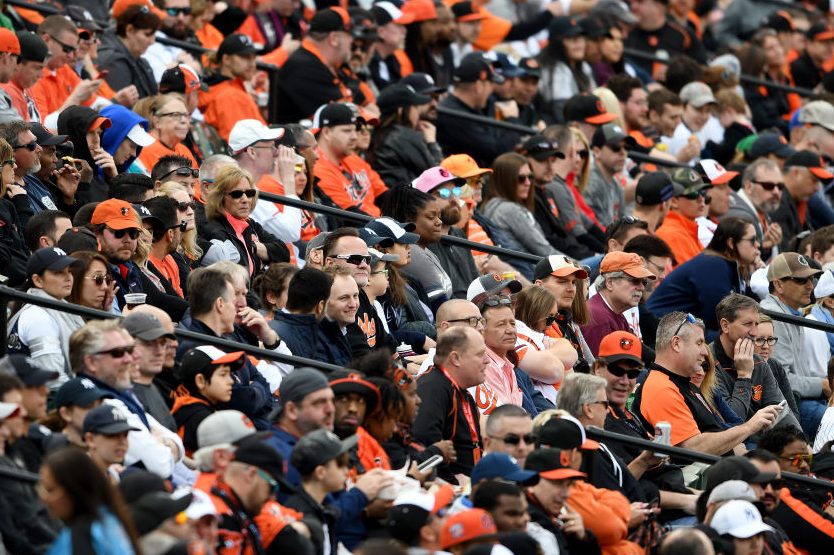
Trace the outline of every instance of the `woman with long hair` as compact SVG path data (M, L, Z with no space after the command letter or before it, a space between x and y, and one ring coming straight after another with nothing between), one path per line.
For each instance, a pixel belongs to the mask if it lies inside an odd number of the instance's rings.
M442 152L436 141L436 131L434 125L423 117L428 113L432 100L430 96L416 93L412 87L402 84L397 84L386 88L379 96L377 103L381 111L381 122L373 136L368 156L369 163L380 175L384 182L390 186L409 184L424 171L441 163Z
M495 159L489 187L482 206L482 213L487 217L506 235L507 243L504 247L540 256L546 256L558 252L547 240L540 226L534 216L535 194L533 190L532 171L527 161L522 155L515 153L505 153Z
M720 330L714 311L719 301L731 292L746 294L750 291L749 284L750 274L763 265L760 258L759 242L754 226L746 220L738 217L729 217L721 220L710 243L703 252L678 267L664 279L649 299L647 307L659 318L672 311L688 312L704 320L707 341L715 340Z
M0 258L0 264L4 269L3 274L9 278L9 285L18 286L26 280L26 268L29 252L23 236L24 228L23 222L33 215L33 210L25 189L15 183L14 171L17 166L14 159L14 152L10 144L0 137L0 219L5 223L4 233L0 234L0 244L3 248L4 253Z
M277 263L269 265L266 271L257 276L253 282L253 289L258 295L265 317L268 321L273 319L275 312L282 310L286 305L289 283L299 269L296 265L289 263Z
M53 517L63 522L65 526L47 553L49 555L69 555L79 553L99 555L141 555L137 534L128 510L119 493L85 451L69 445L51 453L45 458L41 467L38 491L41 500Z
M585 20L594 19L594 33L588 33L586 51L596 50L597 54L596 59L587 58L591 66L596 84L605 85L609 78L616 74L625 73L624 48L624 37L622 29L609 18L602 16L587 16ZM582 25L588 28L589 23L583 20Z
M79 316L56 309L43 307L28 303L24 303L8 322L8 352L25 354L34 366L55 372L57 378L48 384L54 390L72 376L72 370L69 365L69 339L73 332L84 325L84 320ZM28 277L22 288L28 294L49 300L66 302L72 291L74 278L69 267L77 263L77 259L67 256L61 249L54 247L46 247L33 252L27 264Z
M149 100L147 106L148 113L146 117L150 124L149 133L157 139L155 143L143 148L138 159L148 175L161 157L172 155L176 155L184 157L190 160L193 168L197 169L198 165L193 155L183 142L189 133L191 126L190 114L186 106L185 99L180 93L159 94Z
M69 302L90 308L107 311L111 310L117 287L107 260L101 254L90 251L77 251L71 254L78 262L70 267L74 279L71 293L68 298Z
M180 285L184 295L187 295L187 278L191 270L196 267L203 254L203 249L197 244L197 233L195 209L197 204L190 196L185 186L177 182L169 181L162 184L157 191L158 196L165 196L173 199L177 204L177 214L181 223L183 220L187 224L185 232L181 232L181 239L176 251L170 254L177 264L180 276Z
M566 101L577 94L593 90L596 86L591 66L585 61L586 45L585 30L570 17L554 17L548 28L549 42L539 55L539 61L542 67L542 76L539 88L540 93L545 103L545 111L559 121L562 120L563 106Z
M696 369L695 373L691 376L690 381L697 387L710 409L714 416L716 416L720 423L727 428L744 423L744 420L737 415L723 397L717 387L717 380L715 359L711 349L707 349L707 356L701 366Z
M265 266L273 262L289 262L289 252L286 245L261 227L251 216L252 211L258 201L258 192L250 174L236 166L226 165L217 173L214 184L205 196L205 205L206 221L201 232L203 239L209 242L216 239L221 243L228 241L237 248L237 262L248 270L250 280L262 272Z

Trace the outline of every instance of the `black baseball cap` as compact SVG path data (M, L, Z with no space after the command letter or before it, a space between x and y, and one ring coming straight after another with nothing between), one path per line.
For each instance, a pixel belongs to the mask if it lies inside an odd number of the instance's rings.
M110 396L105 391L99 388L88 378L73 378L64 383L58 390L55 397L55 406L59 408L63 406L74 406L87 407L97 400Z
M595 131L592 138L591 146L596 147L608 146L611 147L626 143L629 147L635 144L634 138L628 136L625 132L619 125L612 123L606 123L598 127Z
M330 103L322 106L317 110L314 116L312 125L314 132L326 127L333 127L343 125L356 125L357 121L356 113L346 103Z
M190 383L196 375L204 372L211 367L217 367L228 364L233 372L242 368L245 363L245 353L241 351L226 353L216 347L207 345L204 345L193 348L184 354L175 372L177 379L184 383Z
M21 50L19 57L19 61L30 61L43 63L49 54L49 50L44 40L36 34L28 31L18 31L17 35Z
M635 193L635 200L636 204L644 206L654 206L673 198L675 189L671 178L667 173L660 171L645 173L638 181Z
M238 462L254 466L266 472L274 479L282 484L285 471L285 463L281 454L275 449L263 441L262 437L254 436L249 436L239 441L234 454L234 460Z
M796 30L793 21L792 17L786 10L779 10L772 13L765 21L763 26L774 30L778 32L792 32Z
M806 36L809 40L820 41L830 41L834 40L834 29L823 21L816 21L806 32Z
M166 69L163 73L159 83L159 89L160 93L176 92L184 94L195 90L208 91L208 86L202 81L197 73L191 68L182 64L172 68Z
M402 83L398 83L389 86L382 90L377 98L377 104L382 114L386 114L394 112L398 108L428 104L431 100L430 96L418 93L412 86Z
M605 25L599 17L592 16L588 16L581 19L578 24L582 29L586 37L593 40L598 40L606 36L610 29L610 25Z
M474 5L472 1L468 0L464 0L454 4L451 8L454 16L457 22L468 22L479 21L489 17L488 14L484 13L478 6Z
M617 118L616 114L609 113L598 96L586 93L580 93L568 99L563 108L564 117L566 122L583 122L594 125L600 125L612 122Z
M552 19L548 27L549 36L551 41L567 38L577 37L585 35L585 31L575 18L567 16L559 16Z
M394 243L407 244L416 244L419 240L419 235L412 232L417 228L413 222L401 223L389 217L381 217L366 223L365 227L373 232L380 237L391 239Z
M104 30L93 17L89 11L80 5L70 5L65 8L66 14L76 25L82 29L93 32L100 32Z
M775 473L760 472L756 466L746 458L741 456L731 456L722 458L707 469L705 473L705 491L711 491L718 485L729 480L738 480L749 483L766 483L772 480L776 477Z
M496 84L500 84L504 82L504 78L494 71L492 64L480 52L473 52L466 55L454 71L453 76L454 81L458 83L473 83L479 81L489 80Z
M138 203L131 203L131 205L138 215L143 223L148 222L154 230L159 230L164 229L164 224L162 220L151 212L144 204Z
M59 239L55 246L66 252L71 253L79 251L91 251L96 252L98 249L98 241L92 231L85 227L77 227L77 226L67 230Z
M26 268L27 276L31 276L35 274L40 274L46 270L58 271L63 269L78 262L75 258L68 256L66 252L57 247L45 247L35 251L28 259Z
M372 247L377 246L385 248L393 246L394 240L389 237L378 235L373 229L367 228L357 228L357 232L360 238L365 242L367 246Z
M432 76L421 72L414 72L400 80L399 83L412 86L419 94L432 94L446 91L445 89L437 86Z
M565 158L564 153L560 152L556 143L549 140L544 135L539 134L531 136L522 146L522 150L524 154L533 158L538 161L542 161L547 159L552 156L563 159Z
M152 216L158 219L162 230L168 230L179 226L182 220L179 216L177 203L172 198L163 196L152 198L144 202L142 206L149 211Z
M329 377L330 386L335 395L339 395L353 393L361 395L366 398L366 414L371 415L381 403L381 398L379 389L365 378L364 374L354 371L343 370L332 372Z
M68 137L67 135L54 135L42 126L39 122L30 123L33 134L35 134L38 145L43 146L55 146L63 143L67 141Z
M310 23L309 33L326 33L342 31L347 32L351 32L352 26L350 17L347 11L340 7L331 7L316 12Z
M193 500L193 494L185 488L173 492L161 491L154 491L143 494L129 506L134 524L139 535L144 535L157 529L167 520L186 510Z
M770 132L763 132L757 137L750 147L749 152L749 156L753 159L773 154L781 158L788 158L797 152L785 139L781 134Z
M541 78L541 66L538 61L534 58L530 57L525 57L519 61L518 65L522 73L521 77L532 77Z
M132 426L128 423L126 415L116 406L104 404L97 407L88 412L83 421L83 433L93 433L107 435L113 435L125 432L141 430Z
M314 471L317 466L323 465L345 453L357 445L359 436L353 435L343 440L328 430L320 429L311 432L301 437L292 450L290 461L301 475L307 475Z
M22 354L12 354L7 356L7 361L19 379L23 382L26 387L40 387L58 378L60 374L56 371L46 370L33 365L30 361L28 357Z
M578 420L571 416L563 416L558 418L552 418L542 425L537 432L537 446L550 447L562 449L571 449L578 448L584 450L597 450L600 446L599 442L587 439L584 428Z
M226 55L230 55L235 54L244 56L257 54L258 50L247 35L234 33L227 36L221 43L217 51L217 58L219 59Z
M493 61L493 67L499 75L505 78L513 78L522 76L523 72L519 67L515 60L505 53L500 52L498 53L492 53L495 57L495 61Z
M784 168L795 167L805 167L815 176L819 179L825 181L831 180L834 176L826 169L826 165L822 158L817 154L809 150L801 150L789 157L784 164Z

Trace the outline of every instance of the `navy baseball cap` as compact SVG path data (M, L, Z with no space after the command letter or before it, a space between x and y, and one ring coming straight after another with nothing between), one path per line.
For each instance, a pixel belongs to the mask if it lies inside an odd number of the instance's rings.
M59 372L55 371L46 370L33 365L28 357L22 354L12 354L7 357L6 361L11 367L18 378L23 382L26 387L39 387L59 378Z
M59 408L63 406L75 406L86 407L96 401L109 396L105 391L99 388L89 378L73 378L66 382L59 388L55 397L55 406Z
M37 250L28 258L26 271L28 277L36 274L40 274L46 270L58 271L63 269L78 262L75 258L68 256L66 252L57 247L46 247Z
M411 86L420 94L430 94L443 92L447 89L437 86L433 78L428 74L419 72L415 72L401 79L399 83L405 84Z
M91 410L85 417L83 424L83 433L94 433L106 435L113 435L125 432L141 430L132 426L128 423L127 418L117 407L110 405L101 405Z
M484 480L497 478L517 483L523 486L532 486L539 482L539 476L537 472L532 470L523 470L512 457L505 453L491 453L484 456L474 467L471 473L471 483L474 485Z
M361 239L365 242L368 247L377 246L385 248L393 246L394 242L392 238L385 236L378 235L374 230L367 227L356 228Z
M391 239L394 243L405 244L416 244L419 240L419 235L413 232L416 227L414 223L401 223L389 217L381 217L366 223L365 227L373 232L380 237Z

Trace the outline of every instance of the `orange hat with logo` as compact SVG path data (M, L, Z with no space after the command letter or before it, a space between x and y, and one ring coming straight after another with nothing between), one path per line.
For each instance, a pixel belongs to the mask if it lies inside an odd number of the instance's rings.
M646 268L642 257L635 253L627 253L620 251L607 253L600 264L600 274L604 274L614 272L621 271L635 278L645 278L653 280L657 277Z
M156 14L160 19L164 19L168 16L166 12L158 8L149 0L116 0L112 6L111 11L113 18L117 18L126 10L131 6L135 5L142 6L146 6L150 12Z
M448 517L443 526L440 537L440 548L444 550L476 539L483 540L497 537L497 528L494 521L489 513L482 509L474 508L456 513Z
M458 177L467 179L473 177L493 173L492 169L479 167L475 160L470 156L466 154L457 154L446 157L441 163L441 166Z
M625 331L615 331L605 336L601 341L599 346L597 358L603 358L605 362L610 363L626 360L634 362L642 365L642 344L640 339L633 334Z
M434 2L431 0L407 0L400 8L404 16L412 19L412 21L417 22L432 20L437 20L437 11Z
M132 228L141 229L140 218L136 211L131 204L119 199L109 199L100 203L95 209L92 215L90 223L94 225L103 224L114 230L130 229Z
M0 27L0 52L11 53L11 54L20 55L21 49L19 40L16 34L12 31L4 27Z

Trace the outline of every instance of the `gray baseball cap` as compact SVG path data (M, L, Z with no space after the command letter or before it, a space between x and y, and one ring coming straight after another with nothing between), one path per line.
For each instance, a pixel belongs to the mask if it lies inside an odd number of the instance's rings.
M301 475L310 474L317 466L325 464L356 446L358 442L358 436L353 435L343 440L328 430L320 429L304 435L293 448L291 456L291 462Z

